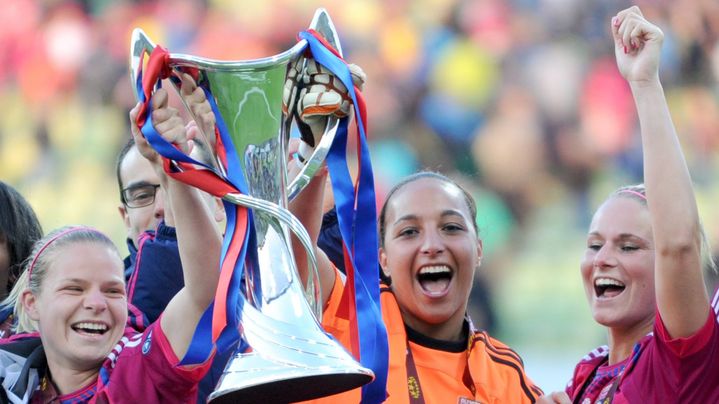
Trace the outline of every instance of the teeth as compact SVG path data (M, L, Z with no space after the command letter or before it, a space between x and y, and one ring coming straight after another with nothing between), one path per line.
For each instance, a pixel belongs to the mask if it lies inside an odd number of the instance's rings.
M430 274L447 273L451 273L450 269L446 266L430 266L422 268L419 272L419 274Z
M612 286L625 287L625 284L617 280L609 278L598 278L594 281L595 286L601 287Z
M87 322L83 322L75 325L74 327L77 328L91 330L103 331L107 330L108 327L104 324Z

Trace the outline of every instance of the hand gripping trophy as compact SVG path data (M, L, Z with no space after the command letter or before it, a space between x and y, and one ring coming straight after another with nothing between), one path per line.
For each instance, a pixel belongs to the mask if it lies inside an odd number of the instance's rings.
M376 397L383 397L386 374L386 340L379 310L376 261L364 259L360 264L350 255L352 282L357 282L358 325L360 344L355 354L361 364L321 328L319 321L322 311L312 243L304 227L287 209L288 202L301 192L325 161L346 159L347 118L328 117L311 124L325 126L323 131L297 120L305 144L300 152L305 161L298 175L287 185L286 154L291 126L296 117L297 104L305 93L302 77L324 67L342 79L355 101L362 95L353 91L349 70L341 58L341 47L334 27L326 11L319 9L297 44L285 52L267 58L239 61L220 61L173 53L153 44L140 28L134 31L131 43L130 68L137 98L145 106L138 118L138 125L149 142L163 158L168 176L193 185L223 199L227 215L220 281L214 302L199 325L195 338L211 338L218 350L224 350L240 337L250 347L234 354L209 401L215 403L297 401L320 397L356 388L375 380ZM209 126L205 117L198 116L188 107L210 148L212 162L198 162L163 140L153 129L150 114L152 93L167 78L178 89L181 75L189 75L204 92L212 108L215 120ZM358 134L361 146L360 175L365 181L353 184L346 170L330 170L333 184L345 182L340 188L357 190L345 198L345 206L337 206L339 214L345 214L345 251L364 256L376 256L377 247L375 223L374 191L362 120L358 119ZM310 274L306 286L299 279L291 246L291 231L308 251ZM208 355L208 352L194 352L191 344L188 355ZM365 108L355 104L355 113ZM323 134L316 139L312 132Z

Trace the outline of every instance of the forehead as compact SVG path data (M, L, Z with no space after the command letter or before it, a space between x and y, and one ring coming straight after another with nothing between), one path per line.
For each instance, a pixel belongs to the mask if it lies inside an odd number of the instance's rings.
M52 255L48 257L50 261L46 279L59 280L69 278L82 279L90 281L104 281L120 279L124 279L123 263L115 251L110 247L98 242L83 241L79 242L72 242L52 251Z
M449 209L458 210L468 217L470 217L469 210L464 194L458 187L451 183L435 178L422 178L406 184L396 191L389 201L387 208L387 214L388 218L408 214L416 214L422 212L443 211Z
M652 237L651 228L651 219L647 207L638 201L631 198L621 197L612 197L603 203L595 213L590 227L589 232L602 234L608 237L619 234L633 234L648 239Z
M124 188L139 182L146 182L154 184L159 184L159 178L149 161L142 156L136 147L132 147L125 156L120 167L120 175L122 182Z

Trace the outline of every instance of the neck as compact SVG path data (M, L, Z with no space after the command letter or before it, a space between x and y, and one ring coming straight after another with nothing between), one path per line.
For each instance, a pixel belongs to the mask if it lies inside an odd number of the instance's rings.
M88 385L97 378L99 372L98 368L87 370L80 370L63 367L56 363L49 360L48 357L48 366L51 379L57 389L59 394L64 395L74 392Z
M461 341L467 338L466 337L464 327L464 315L460 316L454 316L446 321L436 324L430 324L410 316L403 312L402 314L403 320L405 325L427 337L438 340L453 342Z
M634 346L646 335L653 329L654 316L640 322L629 327L613 327L609 328L609 365L613 365L627 359L632 353Z

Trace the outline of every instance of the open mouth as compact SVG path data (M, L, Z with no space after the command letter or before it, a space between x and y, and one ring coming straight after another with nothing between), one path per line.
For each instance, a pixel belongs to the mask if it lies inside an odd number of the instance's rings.
M74 331L85 334L98 335L102 335L106 333L109 329L107 325L102 323L88 322L81 322L70 326Z
M432 295L438 295L444 293L449 287L453 274L449 267L445 266L429 266L421 269L417 275L417 280L424 291Z
M617 296L623 292L625 288L625 284L615 279L607 278L597 278L594 282L594 287L596 296L602 298L611 298Z

